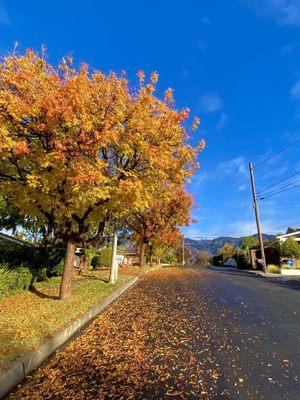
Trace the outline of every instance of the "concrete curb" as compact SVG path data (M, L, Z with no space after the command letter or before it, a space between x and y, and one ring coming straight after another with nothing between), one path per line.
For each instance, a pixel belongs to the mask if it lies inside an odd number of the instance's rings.
M120 286L120 287L100 303L96 305L82 315L71 324L55 334L43 344L36 349L36 350L23 353L16 361L14 361L6 371L0 374L0 399L24 379L30 372L36 368L60 347L70 339L75 333L103 311L127 290L139 280L139 277L134 277Z

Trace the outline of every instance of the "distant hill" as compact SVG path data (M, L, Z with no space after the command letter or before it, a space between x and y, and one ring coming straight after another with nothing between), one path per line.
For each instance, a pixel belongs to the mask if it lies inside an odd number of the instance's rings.
M192 251L195 250L206 251L214 255L218 253L218 252L224 245L226 243L230 244L235 247L242 247L242 237L237 238L235 237L228 237L220 237L213 239L209 239L197 240L186 238L185 240L186 244ZM271 240L275 238L275 235L263 234L263 240ZM253 237L257 238L257 235L253 235Z

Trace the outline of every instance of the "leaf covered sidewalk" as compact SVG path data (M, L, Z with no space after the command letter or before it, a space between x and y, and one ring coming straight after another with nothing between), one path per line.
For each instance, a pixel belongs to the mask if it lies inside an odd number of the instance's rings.
M239 312L224 306L220 297L219 302L213 295L214 290L212 274L193 269L161 269L143 277L141 281L91 324L82 335L72 342L60 353L53 358L45 368L34 373L19 390L11 394L10 399L177 399L258 399L267 397L261 396L254 385L247 385L247 373L250 373L251 363L259 364L260 350L255 348L260 339L252 336L245 326L241 332ZM233 335L240 335L239 344L246 347L246 352L250 354L248 362L249 370L245 372L241 369L240 348L232 342ZM274 378L272 383L266 375L263 379L267 384L266 394L279 388ZM252 324L255 319L251 311L246 309L240 311ZM247 344L247 340L253 341L254 348ZM276 358L272 360L275 366Z

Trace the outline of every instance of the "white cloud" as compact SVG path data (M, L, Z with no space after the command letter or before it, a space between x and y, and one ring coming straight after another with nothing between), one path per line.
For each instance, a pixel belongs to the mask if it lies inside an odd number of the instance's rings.
M293 99L300 99L300 79L298 80L297 80L295 84L292 87L290 91L290 97Z
M0 2L0 24L3 25L10 25L11 23L11 21L8 12L4 3Z
M218 165L218 170L223 174L238 174L244 176L248 175L247 167L247 163L246 159L242 156L240 156L233 159L223 162Z
M212 21L206 16L205 16L203 17L202 17L200 22L205 25L209 25L210 26L212 25Z
M243 184L238 187L238 191L245 191L249 186L250 185Z
M203 94L200 98L200 107L202 111L208 113L212 113L221 110L223 107L223 101L219 94L214 92L208 92Z
M200 186L203 182L208 181L213 175L214 174L209 174L206 172L201 172L201 168L200 171L193 176L192 178L192 182L196 187Z
M280 49L280 54L283 56L290 54L294 51L295 45L295 44L290 43L285 45Z
M196 42L196 46L199 50L204 51L206 50L206 43L204 42L205 41L199 40Z
M227 114L226 113L222 113L218 122L216 126L217 131L218 130L222 130L228 123L229 121L229 118Z
M250 3L256 8L258 15L274 19L278 24L280 26L300 26L300 0L250 0Z

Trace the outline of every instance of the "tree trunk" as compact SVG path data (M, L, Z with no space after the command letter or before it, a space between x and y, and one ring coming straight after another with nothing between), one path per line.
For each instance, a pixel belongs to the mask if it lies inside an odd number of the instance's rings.
M153 266L153 246L152 245L148 246L150 247L150 266Z
M80 267L80 273L83 274L87 274L88 272L88 256L85 254L83 254L80 259L80 264L79 269Z
M65 259L63 276L61 281L59 299L61 300L65 300L71 297L71 285L74 265L75 251L75 243L72 239L68 239L67 244L67 249Z
M114 231L112 250L111 264L110 273L109 283L112 284L116 283L118 276L118 263L116 262L117 246L118 239L117 234L117 230Z
M143 267L145 264L145 255L146 243L144 242L142 242L140 252L140 267Z
M161 264L161 260L160 257L158 257L157 262L158 266L159 265Z

